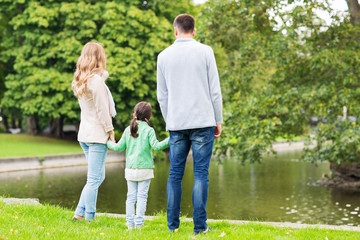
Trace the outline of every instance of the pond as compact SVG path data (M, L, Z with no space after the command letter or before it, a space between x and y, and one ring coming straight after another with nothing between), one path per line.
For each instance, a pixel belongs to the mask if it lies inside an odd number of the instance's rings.
M301 152L280 153L276 156L267 156L261 163L241 165L236 159L226 159L219 165L213 160L210 167L210 183L208 205L208 219L230 219L288 222L318 224L316 223L360 226L360 192L353 192L307 185L321 178L322 173L329 173L329 163L323 163L316 166L312 164L298 161ZM60 205L74 210L86 178L87 166L72 167L7 173L0 173L0 195L23 198L39 198L42 203L48 203ZM99 190L97 208L97 212L125 213L126 187L126 182L124 178L124 163L106 164L106 178ZM151 215L161 211L166 212L166 188L169 165L169 161L156 161L155 166L155 177L151 183L146 214ZM181 209L181 215L192 216L192 202L191 198L193 181L192 170L192 161L190 157L186 167L183 183L183 197Z

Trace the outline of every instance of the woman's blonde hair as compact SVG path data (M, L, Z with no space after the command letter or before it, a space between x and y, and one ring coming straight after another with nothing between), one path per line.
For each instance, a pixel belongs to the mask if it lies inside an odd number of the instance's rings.
M76 70L74 74L74 78L72 82L72 88L74 92L74 95L78 98L82 96L85 93L88 79L94 76L99 71L101 75L106 69L106 58L105 51L101 44L94 42L88 42L83 48L80 56L78 59L76 66Z

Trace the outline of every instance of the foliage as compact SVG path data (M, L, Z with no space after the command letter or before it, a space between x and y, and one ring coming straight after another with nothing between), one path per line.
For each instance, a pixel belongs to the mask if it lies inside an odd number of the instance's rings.
M128 125L134 105L139 101L149 101L153 106L154 116L151 121L158 133L164 125L156 99L156 80L155 71L157 54L173 41L171 21L180 12L198 13L196 39L213 47L216 57L220 75L224 102L224 124L222 138L216 141L216 151L220 154L236 154L244 161L260 161L264 152L272 152L272 143L281 136L290 140L301 135L308 135L309 143L318 143L315 148L308 148L305 152L304 159L314 162L328 160L332 162L359 162L359 141L357 137L359 122L359 92L360 30L358 25L352 23L349 16L342 20L329 5L328 1L308 0L225 1L210 0L198 9L193 6L190 0L174 1L46 1L0 0L0 20L1 40L0 67L6 88L1 106L7 112L37 117L42 125L56 118L62 118L69 122L77 122L79 118L79 109L70 87L75 63L83 45L89 41L99 41L104 45L108 58L108 69L111 76L107 82L114 96L118 113L115 124L119 133ZM332 22L329 26L316 15L319 10L326 11L330 14ZM312 117L320 119L318 127L309 132ZM344 105L347 109L347 115L355 118L342 118ZM159 138L166 137L166 133L161 132ZM10 21L4 21L6 15Z
M358 120L351 122L347 119L341 121L344 105L348 110L348 115L359 117L359 56L359 29L351 24L347 17L341 22L327 3L314 0L303 1L300 5L297 1L262 1L257 7L246 1L221 1L213 0L206 3L200 14L203 24L200 29L205 36L201 37L216 49L217 56L224 98L224 133L221 140L217 142L217 152L222 153L235 153L243 161L260 161L263 153L272 151L272 144L278 137L286 135L288 139L307 134L310 144L317 142L317 146L313 150L310 146L305 152L304 159L313 162L327 160L338 163L350 161L359 162L359 139L355 136L358 132ZM328 11L332 17L332 25L328 26L315 13L319 9ZM312 117L317 117L321 123L314 131L308 131ZM272 11L280 20L276 21L267 14ZM293 8L286 8L286 5L294 2Z
M268 15L266 10L269 6L265 4L258 6L257 2L243 1L221 1L213 0L206 3L200 14L199 19L200 24L198 32L200 40L212 46L216 55L220 75L224 105L224 124L222 138L216 143L216 152L225 154L228 150L233 154L240 157L241 161L260 161L262 153L269 151L279 131L278 128L281 122L277 113L283 112L282 106L277 105L277 99L269 94L265 96L259 93L267 89L263 87L269 80L277 65L270 61L277 50L273 48L273 43L279 38L279 34L271 29Z
M310 116L319 116L323 121L316 130L314 136L311 140L317 141L317 146L313 149L308 148L305 153L305 159L312 161L330 161L339 164L343 162L360 162L360 154L359 124L360 108L358 104L360 98L359 72L360 64L360 44L356 36L360 36L360 27L354 27L348 22L344 22L337 26L331 27L326 32L310 37L312 57L305 57L299 58L297 65L290 66L292 70L286 70L286 77L291 79L293 72L299 72L299 67L303 67L303 73L298 74L301 78L298 82L298 86L301 90L302 102L302 108L308 120ZM344 116L344 107L346 107L347 110Z
M358 232L354 231L335 230L312 228L306 228L294 229L286 227L278 227L254 222L254 223L233 224L226 221L219 221L210 223L209 226L214 229L205 235L193 236L193 222L182 219L181 227L177 233L172 233L168 231L166 224L166 218L165 214L159 214L152 219L146 221L144 227L140 230L129 231L127 228L125 218L116 218L108 216L97 216L95 221L87 222L71 221L74 212L57 206L45 205L34 206L22 204L14 205L5 205L0 198L0 220L2 224L0 226L0 238L7 239L83 239L116 239L120 238L129 239L152 239L155 235L157 239L217 239L221 238L228 239L238 239L240 235L242 239L327 239L358 239Z
M10 10L14 13L10 19L11 35L2 42L2 47L6 50L1 53L1 61L14 65L11 73L7 74L5 84L7 89L1 103L2 107L20 109L25 116L32 116L49 121L58 118L64 119L68 122L76 122L79 118L79 107L71 89L71 83L76 62L83 45L90 41L97 41L104 45L108 59L107 66L110 76L107 83L114 96L118 113L115 123L121 129L128 125L133 108L136 103L143 100L150 102L153 106L154 111L153 124L160 130L164 125L156 99L156 55L171 43L173 37L171 24L167 20L176 13L176 9L166 9L149 1L149 7L142 6L143 1L47 1L12 1L0 0L0 13L4 14ZM170 4L184 10L190 8L191 4L189 0L185 0Z

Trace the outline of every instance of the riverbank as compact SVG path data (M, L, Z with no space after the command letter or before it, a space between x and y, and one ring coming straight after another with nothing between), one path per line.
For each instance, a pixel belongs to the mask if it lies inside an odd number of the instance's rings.
M0 158L0 172L7 172L18 171L31 170L51 168L66 167L74 166L87 165L84 153L73 153L71 154L63 154L47 155L24 157L10 157ZM125 161L125 156L124 152L108 151L106 163L111 163Z
M83 153L66 153L64 154L40 155L33 156L5 157L0 157L0 172L7 172L42 169L62 167L79 166L87 164L85 157ZM273 147L275 151L282 152L297 150L303 149L305 145L303 141L297 142L282 142L274 143ZM106 163L111 163L125 161L125 156L124 152L120 152L108 151Z
M95 221L89 222L82 222L78 221L74 222L70 220L73 215L73 211L56 206L35 204L31 205L23 204L5 204L0 198L0 239L120 239L218 239L323 239L358 239L360 229L357 227L349 227L352 229L340 229L322 228L322 225L304 225L300 228L280 223L278 226L267 223L234 221L226 220L208 221L209 225L213 230L206 234L195 236L193 234L193 224L190 219L182 218L181 226L178 232L172 233L167 230L165 214L161 214L148 218L145 223L145 227L139 230L127 230L125 218L121 216L114 217L110 214L98 215Z

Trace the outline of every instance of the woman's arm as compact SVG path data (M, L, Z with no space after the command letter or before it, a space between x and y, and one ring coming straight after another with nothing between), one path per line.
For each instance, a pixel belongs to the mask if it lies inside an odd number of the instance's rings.
M109 133L110 132L114 129L112 123L112 121L110 113L110 105L108 95L105 84L102 79L96 76L92 79L91 88L93 96L93 100L95 105L96 112L100 121L104 128L105 132Z

